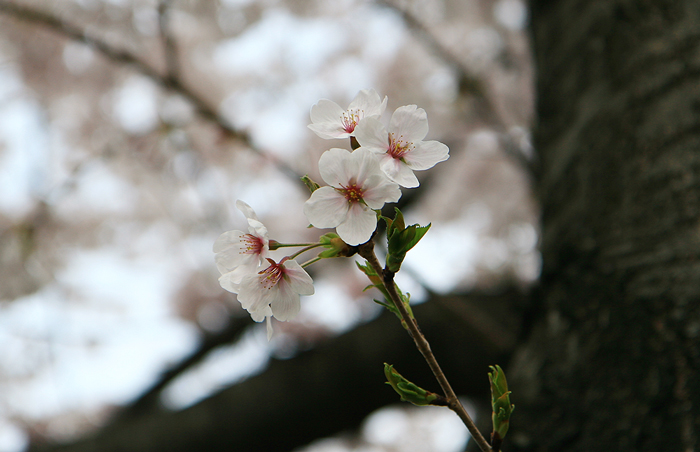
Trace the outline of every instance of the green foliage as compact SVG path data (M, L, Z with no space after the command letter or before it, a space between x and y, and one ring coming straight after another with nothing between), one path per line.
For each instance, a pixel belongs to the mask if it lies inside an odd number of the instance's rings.
M319 241L326 250L319 253L318 257L322 258L345 257L352 255L355 251L352 251L350 246L345 243L336 233L327 233L320 237Z
M506 377L500 366L490 366L492 371L488 374L490 382L492 397L492 419L494 436L498 434L498 438L503 439L508 431L510 418L515 406L511 404L509 396L511 393L508 389Z
M386 221L387 225L388 252L386 259L386 268L393 272L398 272L407 252L415 246L427 232L431 225L423 226L416 224L406 227L403 215L398 208L395 208L395 217L393 220L386 217L381 217Z
M302 181L307 187L310 191L312 193L319 188L320 188L320 185L311 179L308 175L304 175L301 179Z
M386 383L392 386L395 391L400 395L402 401L406 401L418 406L422 406L429 405L439 397L437 394L427 391L411 382L406 379L395 370L392 365L385 363L384 366L384 372L388 381Z

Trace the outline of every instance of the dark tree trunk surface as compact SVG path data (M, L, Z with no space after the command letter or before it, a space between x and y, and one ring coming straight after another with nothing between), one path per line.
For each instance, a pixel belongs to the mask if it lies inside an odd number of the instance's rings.
M526 344L519 348L509 369L516 408L509 437L512 447L540 451L692 451L700 449L700 23L700 3L696 0L674 1L621 0L532 1L532 27L536 62L539 122L535 141L543 165L538 190L543 209L542 232L543 271L533 324Z

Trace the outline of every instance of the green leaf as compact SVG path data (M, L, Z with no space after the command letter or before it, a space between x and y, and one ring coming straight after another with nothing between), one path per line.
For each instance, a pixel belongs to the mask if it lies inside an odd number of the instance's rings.
M320 185L311 179L308 175L304 175L301 179L302 181L307 187L310 191L312 193L319 188L320 188Z
M511 391L509 391L505 375L500 366L490 366L492 372L488 373L491 388L492 400L492 410L493 436L497 435L500 439L504 438L508 430L510 417L514 409L514 405L510 403L510 397Z
M422 406L429 405L439 397L438 394L427 391L404 378L392 366L386 363L384 365L384 372L388 381L386 383L392 386L396 392L400 395L402 401L406 401L418 406Z

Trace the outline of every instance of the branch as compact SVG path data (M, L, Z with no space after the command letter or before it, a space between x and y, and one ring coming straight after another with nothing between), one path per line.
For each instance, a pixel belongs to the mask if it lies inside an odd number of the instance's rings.
M173 36L169 29L169 25L171 13L170 6L171 0L160 0L158 7L159 28L161 40L163 44L164 56L166 62L167 78L171 80L179 78L179 68L177 46Z
M476 425L461 403L437 361L426 338L421 331L414 317L410 315L403 301L397 291L394 281L394 272L382 267L374 252L374 242L371 240L359 247L358 255L364 257L377 275L383 275L383 284L393 303L400 313L401 317L417 347L446 395L448 407L458 415L469 431L472 437L483 452L492 452L491 447L481 434Z
M148 77L163 88L174 92L182 96L191 103L200 117L215 124L231 138L239 140L252 151L264 157L288 177L300 184L300 175L285 162L255 146L247 132L236 128L222 117L199 95L186 85L177 74L172 72L172 61L168 65L168 74L162 74L148 63L136 55L126 50L116 48L99 38L87 34L78 26L45 12L12 2L0 0L0 13L4 14L29 23L42 26L72 40L82 42L96 50L114 63L131 66L142 74Z
M468 69L458 58L436 39L434 35L412 14L407 10L397 5L391 0L375 0L378 4L383 5L397 12L405 23L425 44L435 56L451 67L458 76L460 92L471 95L476 99L479 113L482 119L493 128L498 135L503 151L521 167L535 180L539 171L538 167L525 156L508 132L506 125L499 114L491 96L488 94L484 80L473 76Z
M176 412L152 408L142 412L132 412L90 436L71 444L32 444L30 451L99 452L185 452L191 450L264 452L293 450L314 440L358 427L368 414L381 407L396 402L396 395L383 381L382 363L390 356L395 365L412 376L419 385L431 381L432 375L422 361L414 345L392 315L385 313L371 322L361 325L345 334L329 339L310 350L298 353L294 358L282 360L272 359L264 372L223 390L184 410ZM454 389L461 395L479 400L490 397L485 371L489 364L505 358L500 352L483 341L482 337L456 320L453 312L438 304L424 303L413 308L426 333L434 336L432 343L435 352L446 358L443 369L455 378Z

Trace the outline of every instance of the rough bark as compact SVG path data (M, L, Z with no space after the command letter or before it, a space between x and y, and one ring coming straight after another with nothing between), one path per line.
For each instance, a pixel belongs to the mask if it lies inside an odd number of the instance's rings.
M542 451L691 451L700 448L700 241L700 29L700 5L697 1L541 0L532 2L532 27L538 77L538 117L536 144L543 167L538 189L542 205L542 242L543 264L539 302L534 308L527 343L518 350L509 374L517 408L509 437L517 448Z

